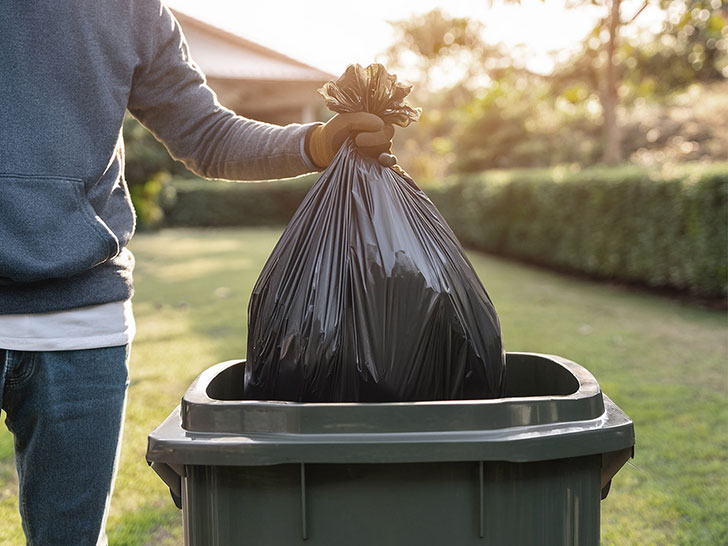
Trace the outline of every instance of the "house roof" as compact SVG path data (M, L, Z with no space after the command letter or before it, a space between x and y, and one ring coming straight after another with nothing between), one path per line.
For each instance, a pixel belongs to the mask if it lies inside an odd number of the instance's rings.
M177 10L172 10L179 21L190 44L193 57L195 61L209 78L234 79L251 81L312 82L321 83L336 78L333 75L287 56L283 54L202 21Z

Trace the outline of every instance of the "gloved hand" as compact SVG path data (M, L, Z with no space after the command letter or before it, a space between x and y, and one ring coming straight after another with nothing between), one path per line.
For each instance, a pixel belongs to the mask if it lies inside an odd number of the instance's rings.
M322 169L328 166L347 137L355 136L354 141L360 153L367 156L377 158L382 165L389 168L396 163L396 159L391 153L391 142L394 132L393 126L386 123L376 115L364 112L344 113L337 114L326 123L315 127L307 136L306 150L313 163Z

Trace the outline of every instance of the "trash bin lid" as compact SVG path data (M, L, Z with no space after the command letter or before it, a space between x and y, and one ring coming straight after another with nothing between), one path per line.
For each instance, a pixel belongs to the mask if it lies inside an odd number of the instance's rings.
M263 465L289 463L415 462L489 460L524 462L574 457L614 451L635 445L633 423L601 390L594 376L580 365L558 356L529 353L507 353L506 397L498 399L371 403L304 403L277 401L240 400L245 361L229 361L218 364L202 372L185 393L180 406L149 436L147 460L179 464L233 465Z

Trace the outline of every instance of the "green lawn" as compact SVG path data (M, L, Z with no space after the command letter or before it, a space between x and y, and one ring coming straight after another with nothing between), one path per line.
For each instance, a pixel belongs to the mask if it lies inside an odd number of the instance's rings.
M728 321L725 312L707 310L656 296L569 278L477 254L470 255L501 316L506 350L557 353L586 366L597 378L605 392L634 420L637 434L636 459L616 476L609 496L602 504L602 545L728 545L728 397ZM250 290L281 230L272 229L169 230L156 234L138 234L131 246L137 257L135 311L139 331L132 351L131 381L122 456L108 527L111 546L171 545L181 543L181 519L163 484L145 464L146 435L176 407L183 392L199 372L219 361L243 357L246 344L246 311ZM2 426L0 442L0 545L23 544L15 497L17 490L10 435Z

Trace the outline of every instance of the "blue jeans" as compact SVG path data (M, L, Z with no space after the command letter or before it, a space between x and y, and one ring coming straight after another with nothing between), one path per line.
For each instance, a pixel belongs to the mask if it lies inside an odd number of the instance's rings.
M74 546L106 544L105 523L117 464L128 382L128 346L83 350L43 352L0 350L0 400L2 409L7 412L6 425L14 435L15 455L19 481L19 504L24 530L28 544L38 546Z

